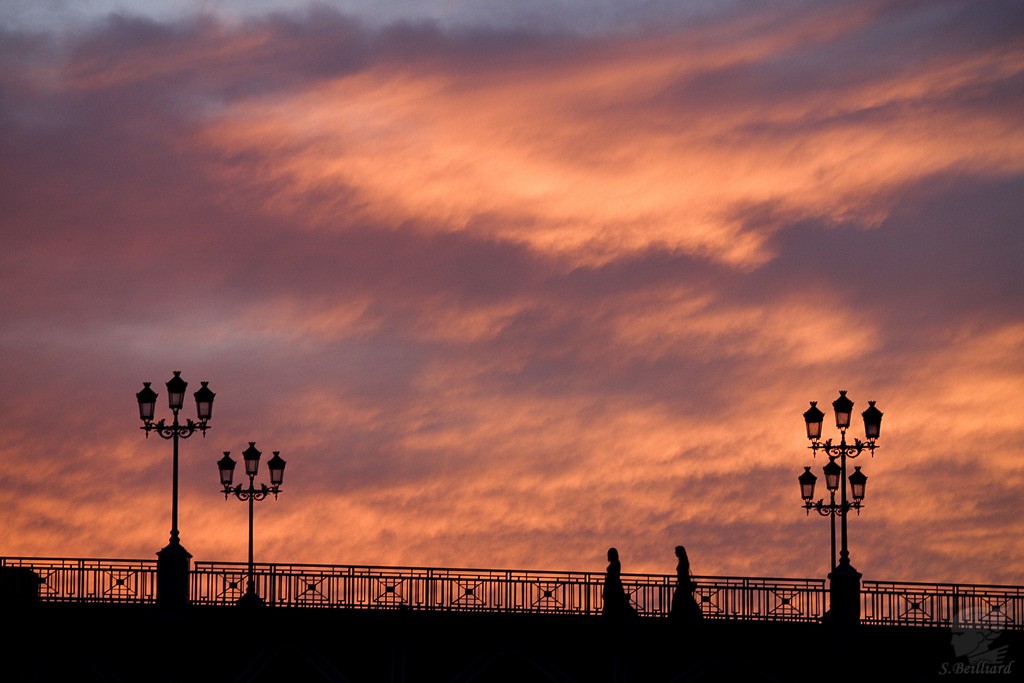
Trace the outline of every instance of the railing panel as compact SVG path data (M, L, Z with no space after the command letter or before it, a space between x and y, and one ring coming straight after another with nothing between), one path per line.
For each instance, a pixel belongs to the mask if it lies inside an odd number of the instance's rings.
M0 566L26 568L34 572L39 579L38 596L43 602L68 603L155 604L156 560L103 560L48 558L0 558Z
M863 623L882 624L980 628L1000 630L1024 630L1024 587L947 584L934 584L863 581L861 589L862 612L861 617Z
M706 619L747 619L773 621L815 622L820 620L825 610L825 582L821 580L810 580L696 577L695 597Z

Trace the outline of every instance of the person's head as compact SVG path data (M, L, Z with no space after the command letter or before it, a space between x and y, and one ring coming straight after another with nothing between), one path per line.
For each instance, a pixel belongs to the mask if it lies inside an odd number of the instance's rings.
M609 561L618 560L618 550L614 547L610 547L607 552L607 556Z
M687 554L684 546L680 545L675 547L675 553L678 558L683 559L687 559Z

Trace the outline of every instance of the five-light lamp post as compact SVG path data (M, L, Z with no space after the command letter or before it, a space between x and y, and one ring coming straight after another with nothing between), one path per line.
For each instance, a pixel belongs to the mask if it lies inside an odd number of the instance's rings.
M157 553L157 603L166 607L180 607L188 604L190 555L180 543L178 524L178 496L179 440L188 438L198 431L205 435L212 412L212 407L215 395L206 381L201 382L201 388L194 393L198 422L188 418L184 424L179 423L179 412L183 406L187 383L180 375L180 371L174 371L171 379L166 383L169 407L174 415L169 425L164 418L154 422L155 406L158 395L151 387L151 382L144 382L143 389L136 393L140 415L147 438L151 432L156 432L160 437L173 441L171 529L169 544Z
M242 501L248 501L248 566L247 583L244 595L236 602L240 606L261 606L266 603L260 598L255 589L253 540L254 503L266 499L271 493L277 499L283 480L283 475L286 463L278 451L273 451L273 456L267 463L270 479L270 485L265 484L255 485L254 480L258 473L260 459L262 454L255 446L255 442L249 442L248 448L242 453L245 467L245 473L248 477L248 485L232 484L236 463L226 451L218 462L221 483L226 500L232 495Z
M847 460L857 457L866 450L873 456L880 431L882 413L875 405L875 401L869 401L869 407L862 413L866 440L854 439L852 443L847 443L846 432L850 425L854 404L843 389L839 397L832 403L837 427L840 431L840 441L837 445L830 439L820 441L824 414L813 400L810 407L804 414L807 435L814 456L821 450L828 458L828 462L823 468L829 499L827 503L822 499L814 501L814 489L817 478L807 466L798 478L804 507L808 515L812 509L821 515L830 517L831 527L830 619L838 624L856 624L859 620L859 598L861 574L851 565L849 557L847 519L850 510L861 510L865 493L866 477L858 465L847 478ZM840 519L840 548L838 564L836 560L836 517ZM839 502L835 501L838 490Z

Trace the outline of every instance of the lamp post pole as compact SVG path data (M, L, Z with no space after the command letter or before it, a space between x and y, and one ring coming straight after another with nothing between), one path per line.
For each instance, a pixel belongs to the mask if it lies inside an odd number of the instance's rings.
M183 406L187 383L180 375L180 371L174 371L171 379L167 382L168 400L173 416L171 425L164 419L154 422L155 405L158 395L151 387L151 382L144 382L143 389L136 394L146 439L152 431L164 439L171 440L173 445L171 527L169 544L157 552L157 603L166 607L181 607L187 605L189 600L189 564L191 556L180 543L178 520L179 440L188 438L198 431L205 435L212 412L212 407L215 394L210 390L206 381L201 382L201 388L194 393L197 409L198 423L188 418L184 424L179 423L179 412Z
M804 415L808 438L814 455L820 450L828 457L828 462L823 468L831 501L825 503L823 499L813 502L816 477L807 465L798 479L805 510L809 514L812 509L821 515L830 517L831 527L830 618L837 623L847 625L859 622L859 603L860 575L850 563L848 540L848 515L851 510L860 511L865 493L866 477L859 466L847 477L847 460L857 457L866 450L873 456L880 430L882 414L873 400L862 414L867 440L854 439L852 444L847 442L846 435L854 405L843 390L833 404L837 427L840 431L840 442L835 445L831 439L821 442L821 430L824 414L813 400ZM840 519L840 550L837 564L835 531L836 517ZM840 498L838 503L834 500L838 489ZM849 480L849 497L847 491L847 480Z
M835 517L843 513L842 506L836 503L835 490L829 486L830 501L825 504L821 498L816 503L809 502L813 495L813 489L817 478L810 470L810 466L806 466L799 478L803 497L805 501L804 506L808 514L813 509L823 516L830 517L831 560L830 571L834 571L836 567L836 526ZM831 470L841 470L831 459L826 468L826 481L831 483L833 477Z
M226 451L218 463L220 478L226 501L231 494L243 502L248 502L248 568L245 594L236 602L240 606L263 606L266 602L256 593L255 585L253 529L254 513L254 503L266 499L271 493L277 499L283 480L283 474L286 463L280 456L279 451L274 451L273 456L267 463L270 474L271 485L262 484L258 487L253 483L258 471L260 458L262 454L255 446L255 442L249 442L248 448L242 453L248 482L247 488L240 484L232 485L234 471L236 463L230 456L230 452Z

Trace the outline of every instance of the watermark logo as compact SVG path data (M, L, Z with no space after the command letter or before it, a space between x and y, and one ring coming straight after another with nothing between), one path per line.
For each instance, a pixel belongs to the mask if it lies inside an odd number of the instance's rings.
M955 615L952 630L951 643L954 654L954 660L940 664L939 675L962 674L1013 674L1015 662L1009 655L1009 646L1002 643L1003 630L999 627L1001 614L996 610L965 609Z

